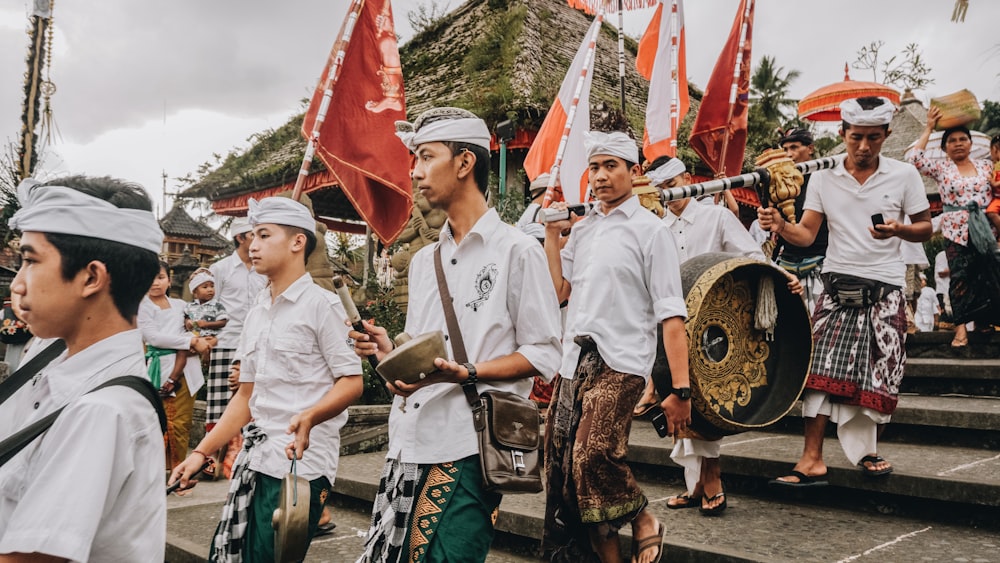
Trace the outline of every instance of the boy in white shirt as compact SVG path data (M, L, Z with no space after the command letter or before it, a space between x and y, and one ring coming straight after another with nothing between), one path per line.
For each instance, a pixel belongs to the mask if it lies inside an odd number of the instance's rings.
M314 536L323 506L334 480L339 454L340 430L347 421L347 407L361 396L363 388L360 362L347 344L346 317L337 295L314 284L304 265L316 244L314 218L305 206L288 198L272 197L258 202L251 198L249 216L255 235L249 251L255 269L270 279L269 294L251 309L244 323L239 349L241 353L240 388L230 401L219 422L184 462L175 468L169 482L180 480L182 489L194 484L192 477L209 456L243 429L244 446L234 466L230 492L210 553L213 562L237 553L263 561L274 560L274 536L270 516L278 505L281 479L288 473L293 456L297 461L297 475L311 481L309 538Z

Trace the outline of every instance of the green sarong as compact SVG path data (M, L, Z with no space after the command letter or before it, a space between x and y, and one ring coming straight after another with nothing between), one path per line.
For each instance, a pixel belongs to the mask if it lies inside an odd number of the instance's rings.
M147 373L152 384L158 390L161 386L161 366L160 357L178 353L175 349L164 349L155 347L147 344L146 349L145 358L147 362Z
M494 525L501 495L483 490L478 455L474 455L455 462L425 466L423 482L416 488L419 492L415 500L406 542L407 563L468 562L485 561L494 535Z
M275 559L274 530L272 526L272 516L280 501L281 480L257 472L253 497L249 507L248 524L244 556L244 563L273 563ZM309 542L315 535L325 502L332 488L329 481L325 476L310 481L310 505L308 529Z

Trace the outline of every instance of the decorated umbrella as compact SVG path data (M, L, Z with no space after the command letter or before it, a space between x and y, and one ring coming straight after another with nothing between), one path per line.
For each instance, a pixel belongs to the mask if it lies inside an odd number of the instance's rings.
M618 12L618 22L617 22L620 89L620 99L622 112L625 113L625 64L623 18L623 12L627 10L647 8L656 6L659 0L567 0L568 5L574 8L582 10L589 14L594 15L601 13L609 13Z
M990 146L991 140L989 136L979 131L971 131L972 146L969 154L969 158L975 160L986 159L990 159ZM943 161L948 159L947 155L940 146L940 142L943 131L932 132L929 138L924 154L924 158L934 161ZM904 154L904 158L908 159L915 149L916 141L908 146Z
M872 82L850 80L847 63L845 63L845 75L844 80L821 88L802 98L798 105L798 116L814 121L841 121L839 106L843 101L860 97L875 96L885 97L898 106L900 102L900 94L890 86Z

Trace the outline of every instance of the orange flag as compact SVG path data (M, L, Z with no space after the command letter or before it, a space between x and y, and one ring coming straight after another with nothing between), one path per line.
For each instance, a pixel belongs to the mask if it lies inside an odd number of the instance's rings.
M637 71L650 82L648 97L643 145L643 157L650 162L661 156L677 156L677 129L689 109L689 99L686 75L686 64L683 8L681 0L661 0L648 27L640 41L636 61Z
M740 174L747 140L747 125L751 61L750 61L754 0L742 0L728 39L711 75L688 143L717 175L732 176Z
M316 150L319 157L336 178L341 189L378 238L387 244L393 241L405 227L409 219L412 205L412 186L409 174L409 152L395 135L395 120L406 120L402 71L395 34L390 0L367 0L361 9L342 60L338 79L329 104L329 113L320 128ZM335 49L324 70L303 121L302 132L307 139L311 137L323 97L325 84L340 49Z

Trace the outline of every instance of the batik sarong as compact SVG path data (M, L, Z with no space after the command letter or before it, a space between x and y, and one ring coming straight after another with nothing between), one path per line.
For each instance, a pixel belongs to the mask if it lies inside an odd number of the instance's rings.
M905 339L906 323L905 304L901 290L895 289L869 308L852 308L839 306L825 291L821 296L812 320L814 349L806 388L829 393L831 402L866 407L885 414L892 414L897 406L899 386L902 380L905 362Z
M556 384L546 425L545 464L547 502L543 546L546 550L553 549L552 562L579 562L598 561L590 546L590 532L610 539L646 507L647 501L625 460L634 406L643 392L644 382L642 377L615 371L608 367L589 338L578 339L581 349L580 360L573 379L560 378Z
M984 255L979 253L973 248L949 242L944 250L950 271L949 293L953 323L960 324L973 321L979 325L1000 324L1000 262L995 254Z

